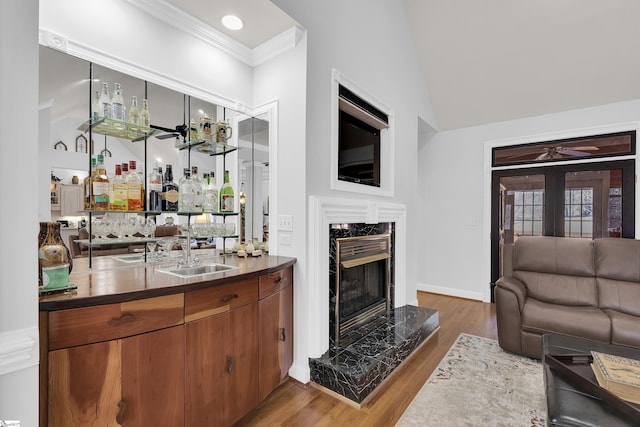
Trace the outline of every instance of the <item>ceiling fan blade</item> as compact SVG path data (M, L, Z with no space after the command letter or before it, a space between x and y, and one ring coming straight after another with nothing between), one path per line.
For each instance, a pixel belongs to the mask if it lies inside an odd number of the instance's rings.
M559 154L582 157L583 156L588 156L592 154L582 151L578 151L573 149L559 148L557 151Z
M550 156L548 152L545 151L545 152L536 157L535 160L542 160Z
M567 147L568 149L582 151L599 151L599 147L593 146L581 146L579 147Z

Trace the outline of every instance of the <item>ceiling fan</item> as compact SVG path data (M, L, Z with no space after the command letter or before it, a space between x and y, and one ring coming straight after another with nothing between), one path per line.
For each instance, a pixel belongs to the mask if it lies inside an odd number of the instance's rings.
M589 151L599 151L599 147L594 146L568 147L556 146L554 147L546 147L542 149L542 153L537 156L534 160L542 160L549 159L562 158L566 156L573 156L582 157L590 155Z
M163 127L151 124L150 128L158 130L165 133L154 136L158 139L163 139L174 138L179 139L179 137L183 137L183 141L186 137L187 131L187 124L178 125L173 129Z

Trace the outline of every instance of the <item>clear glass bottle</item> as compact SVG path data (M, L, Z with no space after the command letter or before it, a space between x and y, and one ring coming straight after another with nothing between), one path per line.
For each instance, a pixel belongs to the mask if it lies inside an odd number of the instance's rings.
M114 93L111 101L112 107L112 118L116 120L125 121L125 109L123 93L120 83L114 83Z
M124 211L128 210L128 188L122 176L122 168L120 164L115 164L115 175L110 183L111 192L110 190L109 210Z
M198 170L197 166L192 166L191 171L191 179L193 183L194 193L194 199L193 203L194 211L199 212L203 212L203 184L202 180L198 175Z
M104 162L104 156L100 153L97 157L96 174L91 178L92 198L92 205L91 209L100 210L108 210L109 206L109 179L106 173Z
M234 212L234 191L229 181L229 171L225 169L224 178L224 183L220 189L220 212Z
M148 105L148 100L143 98L142 103L142 109L140 113L140 125L147 127L151 126L150 125L150 115Z
M179 189L173 180L172 165L167 163L163 185L162 194L162 210L170 212L177 212L178 210Z
M215 172L213 171L209 174L204 173L203 188L203 208L204 212L215 213L219 212L219 197L218 190L215 184Z
M147 189L148 187L148 210L153 211L161 211L162 207L162 189L163 179L161 169L156 162L154 163L152 171L148 177Z
M100 96L100 112L101 116L108 119L112 119L112 109L111 100L108 88L108 84L104 81L102 84L102 90Z
M91 181L97 170L97 160L94 156L91 159L91 169L88 175L84 178L83 182L84 190L84 210L90 210L92 205L92 200Z
M129 172L125 179L128 189L128 211L140 211L144 210L144 194L143 181L137 171L135 160L129 160Z
M140 123L140 112L138 108L137 96L132 96L131 106L129 110L128 118L128 122L135 125L139 125Z
M195 194L193 182L190 175L191 174L190 169L186 168L182 171L184 172L183 177L179 181L179 194L178 211L183 212L195 212L194 203L194 196Z
M92 114L92 119L94 122L98 120L103 117L103 113L101 112L102 106L101 108L100 97L100 91L96 89L94 96L92 104L92 109L91 116Z

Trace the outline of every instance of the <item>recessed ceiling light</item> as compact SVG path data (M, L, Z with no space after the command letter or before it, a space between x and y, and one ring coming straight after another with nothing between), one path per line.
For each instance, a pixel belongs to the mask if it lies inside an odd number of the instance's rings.
M221 20L224 26L229 29L232 30L239 30L243 28L244 24L242 20L238 17L234 15L224 15Z

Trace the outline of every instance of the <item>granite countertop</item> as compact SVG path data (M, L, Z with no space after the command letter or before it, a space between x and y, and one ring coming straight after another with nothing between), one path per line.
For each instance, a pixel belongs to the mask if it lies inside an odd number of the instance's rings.
M218 256L215 250L195 250L191 252L197 255L202 265L215 263L228 265L238 268L217 273L185 278L162 272L160 270L176 266L176 262L159 264L146 264L142 262L120 261L118 257L136 254L93 257L91 270L89 268L89 258L77 258L73 260L73 268L69 277L69 283L78 287L74 290L66 293L43 296L39 298L39 311L50 311L120 302L184 292L251 278L277 271L295 264L296 258L265 255L257 257L242 258L235 255Z

